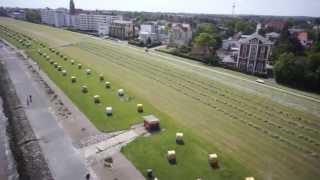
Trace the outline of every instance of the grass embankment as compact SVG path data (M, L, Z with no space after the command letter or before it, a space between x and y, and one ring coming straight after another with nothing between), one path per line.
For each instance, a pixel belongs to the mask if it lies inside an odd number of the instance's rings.
M20 48L24 49L27 54L40 65L41 69L47 73L48 75L68 96L89 118L100 130L105 131L117 130L127 128L134 123L141 122L141 117L143 114L138 113L136 109L136 103L144 103L144 114L153 114L160 118L163 131L148 137L141 137L122 150L134 163L143 173L147 168L151 168L155 170L155 175L161 179L196 179L196 177L201 177L205 179L242 179L248 174L247 170L236 161L225 155L213 145L205 143L195 136L191 129L183 128L178 128L178 126L171 118L157 110L145 101L130 94L130 91L125 89L126 96L131 97L129 101L124 98L118 98L116 90L121 87L116 82L108 80L106 76L104 81L99 80L100 74L94 71L88 76L84 70L91 67L83 65L81 69L78 68L78 62L76 59L73 65L71 62L72 58L64 55L61 57L61 53L57 54L56 51L52 52L47 45L40 45L40 42L30 39L27 41L32 43L32 46L27 48L21 44L18 40L28 38L20 34L15 35L17 39L9 38L3 30L0 35L11 43ZM212 169L208 163L208 153L218 153L221 169ZM177 164L173 165L169 164L166 158L166 152L171 149L175 150L177 154ZM179 131L184 132L185 145L177 145L175 141L175 133ZM106 105L114 107L114 115L111 117L106 116L105 109ZM101 99L101 103L97 104L93 101L93 95L100 95ZM103 83L106 81L110 81L112 88L108 90ZM88 93L81 92L81 86L88 86ZM77 78L76 82L72 83L70 77L75 75ZM60 71L53 65L58 62L58 66L62 67ZM67 70L67 75L63 76L62 71ZM45 58L44 53L51 57ZM37 51L41 49L41 54Z

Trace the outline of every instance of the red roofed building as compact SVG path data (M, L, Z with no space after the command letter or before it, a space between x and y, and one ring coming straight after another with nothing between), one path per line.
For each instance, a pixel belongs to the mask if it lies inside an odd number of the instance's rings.
M311 45L312 43L312 42L308 40L308 32L304 31L306 30L300 29L289 29L290 34L296 38L300 41L301 45L306 46L304 47Z
M272 20L274 21L270 21L266 23L265 24L265 28L269 28L275 31L279 31L278 32L283 30L287 25L287 22L283 21L278 21Z

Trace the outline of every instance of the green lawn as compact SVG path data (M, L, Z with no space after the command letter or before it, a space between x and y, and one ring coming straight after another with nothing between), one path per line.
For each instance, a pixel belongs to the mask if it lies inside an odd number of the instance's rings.
M260 86L256 86L245 81L236 81L230 77L215 73L205 69L201 69L151 54L145 53L141 50L110 41L99 40L91 37L54 28L1 18L0 23L50 45L79 62L95 71L89 78L84 74L84 70L79 70L63 60L55 60L70 72L68 76L64 77L33 51L28 51L42 66L48 74L66 93L100 130L111 130L127 128L131 124L141 121L141 115L136 112L136 103L143 103L148 113L156 114L161 120L161 124L165 131L150 137L141 137L123 149L124 154L143 172L148 168L153 168L160 179L194 179L198 176L208 179L241 179L245 176L252 175L260 179L289 179L295 180L304 179L317 180L320 174L319 170L320 132L319 117L313 115L306 110L292 108L290 102L294 101L302 104L309 109L316 110L320 109L319 104ZM207 161L207 154L213 152L218 152L222 164L221 169L212 171L209 167ZM168 164L165 158L166 151L174 148L177 152L178 164L174 166ZM134 99L129 102L120 101L116 94L117 88L124 88ZM111 120L105 116L104 109L111 102L117 114L121 112L121 116L116 116ZM175 144L174 138L177 130L185 133L186 143L183 147ZM98 78L98 73L103 73L108 81L112 82L114 88L112 92L107 90ZM254 93L235 88L237 85L249 87L266 95L258 96ZM92 97L95 93L101 95L103 99L101 105L94 105ZM89 87L89 94L82 94L79 87L84 84ZM79 81L74 84L70 83L71 72L78 77ZM284 103L278 104L266 96L270 96Z
M132 161L141 162L141 164L135 164L143 171L147 167L156 169L156 175L162 179L172 179L184 177L189 178L203 177L213 179L242 179L248 172L239 163L232 159L222 156L220 160L222 167L218 170L211 169L208 164L207 157L209 152L220 153L215 146L211 145L203 148L205 144L201 143L194 135L183 128L177 129L177 127L170 118L155 109L147 103L132 96L125 90L126 96L121 98L117 95L118 85L111 81L112 88L108 89L105 87L104 82L109 80L99 81L100 74L92 71L91 75L86 75L85 70L90 67L83 66L80 70L77 65L77 60L73 65L69 56L67 60L46 48L41 47L38 42L34 41L32 47L26 48L17 41L6 37L2 34L0 35L13 44L25 50L28 55L37 62L48 75L70 98L90 119L101 131L112 131L126 129L131 125L142 121L141 115L153 114L161 119L161 126L164 131L156 134L151 137L141 137L130 146L123 149L123 151ZM166 159L166 152L172 149L176 150L178 161L176 165L170 165ZM185 132L185 145L177 145L175 141L175 134L177 130ZM106 105L114 108L114 115L110 117L106 116L105 109ZM144 113L138 113L136 107L136 103L143 103ZM93 102L93 96L97 94L101 96L101 103L97 104ZM81 86L88 86L88 93L81 92ZM63 67L60 72L50 61L51 61ZM77 76L76 83L71 83L71 76ZM62 73L62 69L67 71L66 77ZM50 55L50 59L45 59L46 55ZM126 100L130 96L132 100ZM39 48L42 54L38 53ZM137 150L141 153L136 154ZM143 161L138 159L147 159Z

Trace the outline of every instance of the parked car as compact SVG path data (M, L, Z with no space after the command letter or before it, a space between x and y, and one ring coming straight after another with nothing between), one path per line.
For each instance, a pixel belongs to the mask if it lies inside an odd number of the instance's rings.
M257 79L256 82L259 83L264 84L265 82L265 81L261 79Z

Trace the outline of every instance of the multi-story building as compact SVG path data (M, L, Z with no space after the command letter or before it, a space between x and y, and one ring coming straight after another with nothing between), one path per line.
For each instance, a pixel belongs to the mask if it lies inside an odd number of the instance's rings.
M42 9L41 12L41 22L43 23L57 27L69 26L70 22L70 17L67 9L60 8L58 9Z
M268 40L269 38L269 40L274 42L278 40L280 38L280 34L275 32L271 32L269 33L268 33L265 35Z
M159 25L158 28L159 37L159 41L164 44L167 44L169 39L168 32L165 25Z
M20 11L16 11L9 13L9 16L12 18L20 20L25 20L26 18L26 14L24 10L18 10Z
M101 36L109 35L110 29L110 25L112 24L104 23L99 23L98 26L98 34Z
M149 44L147 43L153 44L151 43L159 42L159 33L158 24L155 22L148 22L150 23L145 23L140 26L139 39L141 41L145 44ZM149 41L151 42L148 42Z
M242 71L254 74L267 74L267 64L270 64L271 49L273 44L272 42L258 34L259 33L255 33L251 35L239 40L240 46L238 53L237 62L236 67L241 71Z
M110 28L110 34L108 34L112 37L115 37L124 40L126 40L134 37L135 33L135 28L133 22L131 21L116 20L112 22Z
M85 31L96 31L100 33L98 34L102 34L106 35L109 34L109 28L106 27L110 26L113 21L118 20L122 20L122 16L103 15L101 14L79 14L78 16L79 20L78 29ZM103 33L102 31L103 29Z
M78 29L80 23L79 20L79 16L77 15L71 15L70 13L69 18L70 16L69 20L69 24L70 22L69 27L74 29Z
M62 8L58 9L45 9L41 10L41 17L42 23L43 23L57 27L70 27L76 29L78 29L84 31L94 31L100 33L98 34L107 35L109 34L109 27L114 20L122 20L122 16L105 15L101 14L69 14L67 9L63 9Z
M273 21L266 22L264 26L266 28L268 28L278 32L282 31L287 25L287 22L278 20L271 20Z
M189 24L173 23L171 29L169 32L169 46L178 46L187 45L191 42L192 38L192 30L190 25Z

